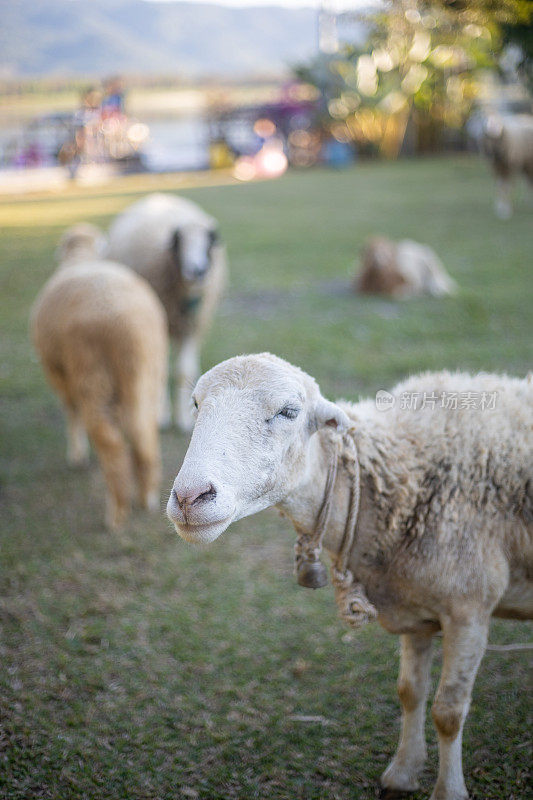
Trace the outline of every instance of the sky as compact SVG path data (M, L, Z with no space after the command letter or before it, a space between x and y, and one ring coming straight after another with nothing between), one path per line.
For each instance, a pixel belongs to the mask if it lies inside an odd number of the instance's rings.
M291 7L302 7L317 6L320 0L185 0L188 2L207 2L224 5L237 6L277 5Z
M251 7L261 5L275 5L295 8L302 7L316 7L321 4L321 0L185 0L186 2L197 3L210 3L238 7L242 7L246 6ZM336 6L339 10L346 9L354 9L360 6L368 5L368 0L326 0L327 5L332 6ZM153 0L156 1L172 1L170 0Z
M184 0L185 2L194 3L209 3L237 7L243 7L247 6L251 7L261 5L276 5L296 8L299 7L315 7L319 4L320 0ZM150 0L153 2L172 2L172 0Z

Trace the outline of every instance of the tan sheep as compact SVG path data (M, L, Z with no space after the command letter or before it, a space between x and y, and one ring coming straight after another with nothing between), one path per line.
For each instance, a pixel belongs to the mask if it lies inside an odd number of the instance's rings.
M176 372L176 394L174 406L174 420L184 430L190 430L193 423L190 402L190 389L198 377L200 348L217 306L226 280L226 257L225 248L219 239L217 222L196 204L185 198L164 194L151 194L125 209L114 221L109 230L108 257L127 265L147 279L162 301L168 316L169 332L177 347ZM167 399L167 421L170 421L170 400Z
M511 189L514 176L523 173L533 188L533 115L521 114L507 117L492 117L488 119L483 140L484 150L491 163L497 182L495 209L496 215L502 219L509 219L512 215Z
M168 345L166 316L160 301L147 283L124 266L97 258L97 249L102 234L92 226L83 224L75 226L64 234L58 249L60 265L39 294L32 309L30 325L33 342L49 382L62 401L67 421L67 459L72 464L80 464L88 459L88 436L96 451L107 485L106 524L113 529L120 527L125 521L129 512L133 483L137 486L140 504L155 511L159 507L160 459L157 423L165 383Z
M423 295L439 296L453 294L457 289L455 282L447 273L441 261L430 247L411 240L403 240L396 243L382 236L371 238L366 245L361 257L361 269L354 279L353 288L360 293L389 295L396 298L404 298Z

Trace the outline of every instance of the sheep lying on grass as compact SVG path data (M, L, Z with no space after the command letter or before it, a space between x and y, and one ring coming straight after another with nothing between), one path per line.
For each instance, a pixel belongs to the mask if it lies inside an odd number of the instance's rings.
M490 161L497 180L497 191L495 203L495 214L502 219L509 219L512 215L511 191L513 178L521 173L525 175L529 182L533 187L533 115L521 114L502 118L492 117L487 122L483 142L485 152Z
M111 529L123 525L130 509L132 478L137 484L140 502L145 507L156 510L159 506L160 462L157 419L164 391L168 342L165 312L154 292L144 280L122 265L98 259L95 250L101 234L92 226L79 224L65 233L59 247L60 265L38 296L31 314L31 334L48 380L61 399L66 412L68 445L67 456L70 463L79 464L88 459L87 433L97 453L107 484L107 503L106 522Z
M395 243L388 239L380 236L369 240L362 254L360 271L354 279L354 288L357 292L371 294L384 294L399 298L423 295L440 296L456 293L457 285L447 273L441 261L430 247L410 240L405 240Z
M167 313L170 335L177 344L176 378L177 392L174 407L174 419L183 430L190 430L193 423L190 406L190 390L199 375L199 349L220 298L226 277L226 262L225 249L219 240L217 223L196 204L184 198L162 194L152 194L137 202L118 215L110 227L108 251L109 257L129 266L149 281L161 300Z
M401 635L401 663L398 691L403 711L402 732L397 753L381 779L387 791L413 791L426 757L424 726L434 634L443 632L443 668L432 711L439 741L440 765L432 800L464 800L467 796L461 765L462 731L478 666L484 653L491 615L520 619L533 617L533 381L491 375L425 374L397 386L381 412L373 401L335 404L323 398L315 381L301 370L270 354L235 357L219 364L200 378L193 393L198 416L187 453L172 490L166 511L181 536L191 542L212 542L234 521L276 504L292 521L298 533L297 561L299 581L312 586L323 584L318 557L323 539L333 563L332 575L342 615L356 625L376 615L386 630Z

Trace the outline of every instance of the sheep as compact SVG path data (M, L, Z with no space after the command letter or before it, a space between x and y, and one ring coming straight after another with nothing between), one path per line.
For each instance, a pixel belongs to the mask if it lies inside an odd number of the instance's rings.
M519 114L503 117L488 117L483 138L483 148L492 166L496 179L495 215L502 219L509 219L512 215L511 189L513 177L521 173L525 175L529 183L533 186L533 115L525 114Z
M67 461L75 466L88 461L88 436L96 451L106 482L106 523L111 530L121 528L128 515L134 478L141 505L151 510L159 509L160 460L157 419L164 393L168 348L166 315L161 303L146 281L124 266L97 258L97 249L101 240L101 233L92 226L81 224L73 227L64 234L58 249L60 265L39 294L32 308L30 323L31 336L47 379L62 401L67 421Z
M360 273L354 277L353 289L361 293L390 295L396 298L404 298L422 295L439 296L453 294L457 291L457 285L447 273L440 260L431 248L410 240L405 240L395 243L381 236L369 239L362 255L362 263Z
M108 233L108 257L126 264L147 279L157 293L167 312L170 336L175 341L178 351L175 376L177 389L174 406L174 420L182 430L189 431L193 424L190 402L190 390L199 375L199 352L202 341L213 317L225 283L226 275L226 250L220 241L216 220L204 212L198 205L184 198L163 194L151 194L125 209L113 222ZM165 422L170 422L170 411Z
M402 707L402 732L396 755L380 779L385 791L414 791L426 756L424 724L434 634L443 632L443 668L431 712L439 739L440 768L431 800L463 800L468 797L461 766L462 731L478 666L484 653L491 615L519 619L533 618L533 380L486 374L425 373L396 386L386 402L333 403L324 398L312 377L278 357L265 353L229 358L200 377L193 394L197 417L189 447L168 500L167 514L181 537L190 542L212 542L234 521L274 505L291 520L299 535L296 551L299 583L313 587L323 585L318 558L322 538L333 563L332 576L342 617L357 625L376 616L384 629L401 637L401 661L398 692Z

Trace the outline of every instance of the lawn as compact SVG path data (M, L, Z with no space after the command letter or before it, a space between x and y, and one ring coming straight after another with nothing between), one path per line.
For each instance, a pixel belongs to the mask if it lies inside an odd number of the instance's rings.
M52 270L54 249L63 227L83 218L101 225L144 191L158 189L158 179L148 177L119 190L80 190L69 195L0 202L0 364L1 396L0 797L12 800L163 800L167 798L317 800L376 799L376 782L396 746L400 713L395 693L398 642L375 624L355 634L338 621L330 588L312 594L298 587L292 575L293 531L272 510L238 523L209 548L194 548L179 539L163 515L136 514L122 535L112 535L102 528L103 485L95 464L87 471L70 471L65 464L62 416L28 342L27 319L32 300ZM352 170L292 173L274 182L196 188L183 192L219 218L230 256L231 284L202 356L204 368L237 353L270 350L303 367L318 379L325 395L353 400L417 371L447 367L524 374L531 366L533 321L531 205L518 191L515 217L503 223L492 215L493 182L484 164L473 158L362 165ZM465 732L465 771L473 799L483 800L525 799L531 753L528 737L528 652L490 652L482 663ZM355 259L365 238L374 233L417 239L434 247L462 289L456 298L396 302L354 296L347 290ZM186 447L187 438L169 431L163 435L164 471L162 508ZM490 630L492 643L532 641L533 625L497 621ZM416 800L427 797L436 774L436 739L428 716L429 762Z

